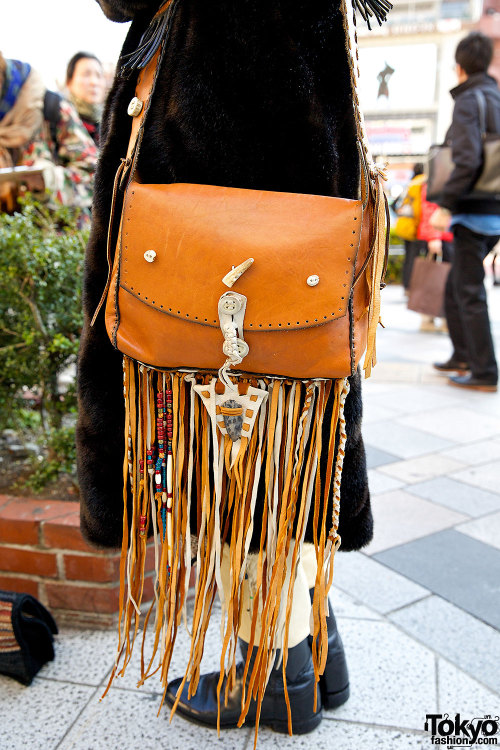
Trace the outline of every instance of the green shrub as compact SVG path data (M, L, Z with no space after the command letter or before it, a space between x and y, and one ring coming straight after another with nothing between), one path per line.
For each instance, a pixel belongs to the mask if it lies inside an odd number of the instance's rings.
M404 260L404 255L396 254L390 254L388 260L387 270L386 274L385 279L386 284L402 284L402 275Z
M33 479L39 485L43 480L42 473L53 479L59 471L72 471L71 465L74 460L74 416L76 412L75 386L61 387L60 374L75 363L82 320L81 303L81 277L87 232L78 228L73 211L63 206L51 211L28 196L23 200L22 211L12 215L0 214L0 429L11 428L26 433L41 446L46 459Z

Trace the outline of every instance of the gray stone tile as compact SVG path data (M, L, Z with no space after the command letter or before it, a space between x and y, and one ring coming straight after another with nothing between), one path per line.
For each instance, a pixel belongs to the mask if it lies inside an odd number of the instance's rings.
M372 507L374 518L374 540L363 550L367 554L373 554L422 537L455 525L467 518L463 515L403 491L399 490L376 496L372 500Z
M381 613L385 613L426 596L429 592L425 589L374 560L359 552L339 553L335 559L335 569L333 581L333 588L339 588L370 608Z
M424 431L434 436L460 443L467 443L493 437L500 435L500 421L498 417L480 413L474 410L462 406L430 410L400 418L398 422L403 425Z
M36 678L30 686L26 687L6 677L0 676L0 747L4 750L19 750L23 748L33 748L33 750L55 750L68 729L77 718L96 689L79 685L40 679Z
M417 388L421 395L419 405L419 409L412 409L412 411L428 411L432 409L445 408L463 405L466 401L462 392L446 387L446 383L440 380L434 384L418 385Z
M495 493L500 494L500 461L494 461L489 463L459 471L453 474L454 478L472 485Z
M495 416L500 418L500 391L495 393L489 392L472 392L468 394L467 404L468 408L473 409L477 412ZM500 345L500 340L497 344L497 352Z
M201 668L202 673L219 671L221 648L220 625L221 610L217 597L212 610L212 615L208 625ZM173 679L184 675L190 650L191 639L182 622L177 633L175 645L169 670L169 678ZM141 657L142 632L140 632L136 641L132 658L123 676L116 676L112 686L117 689L130 689L135 690L141 675L140 661ZM140 688L141 692L150 693L161 692L161 681L158 673L146 680ZM146 635L144 652L147 663L153 654L154 634L152 626ZM188 627L191 623L192 611L192 601L188 601ZM158 658L155 657L154 665L158 665Z
M447 387L448 383L446 380L445 382L443 378L429 363L423 367L420 376L419 383L426 386L431 385L434 387L443 388Z
M217 740L217 732L188 722L179 715L174 716L172 723L168 722L169 710L165 705L158 714L161 699L161 695L132 691L111 689L103 701L94 700L81 715L57 750L122 750L122 748L139 748L143 750L159 750L163 748L170 750L198 750L204 747L219 747L223 750L243 750L250 735L254 736L251 728L246 728L221 731L221 737Z
M472 537L486 544L488 544L500 550L500 513L498 512L475 520L459 525L456 530L462 533Z
M337 620L350 619L359 619L380 620L382 615L365 606L355 598L338 588L332 587L329 594L330 601Z
M451 716L458 712L465 718L471 718L487 714L498 715L499 696L481 684L453 665L442 659L438 659L438 693L439 713L448 712Z
M422 730L426 711L430 712L437 706L435 658L432 652L387 622L352 621L343 630L342 635L350 672L351 697L348 702L330 714L335 717L358 721L362 716L363 722Z
M363 395L363 403L374 400L375 404L378 397L382 396L384 399L386 395L393 392L393 386L392 384L377 382L371 377L362 381Z
M424 481L431 478L452 472L458 469L460 465L459 463L438 453L427 455L381 466L379 470L382 473L387 474L407 484L411 484Z
M500 508L500 495L491 493L477 488L473 488L469 485L451 478L442 476L420 483L414 484L408 487L408 492L433 501L456 511L473 517L480 516Z
M115 658L118 639L114 628L108 631L68 628L61 628L60 634L56 637L54 661L47 663L39 673L39 677L96 686L100 684L113 665Z
M452 662L472 677L496 692L500 692L500 673L498 667L500 660L500 632L439 597L432 596L389 615L390 619L396 623L408 633Z
M291 737L284 735L279 735L267 728L262 728L259 733L258 748L286 750L310 750L314 747L324 750L332 750L336 748L343 750L429 750L429 740L427 735L415 734L403 730L376 728L342 720L337 720L335 716L336 712L326 712L322 722L314 732L306 735L295 735ZM252 745L246 750L251 750Z
M394 418L398 416L400 412L389 408L385 405L373 403L371 400L364 400L363 405L363 424L365 425L374 422L376 422Z
M404 486L404 482L374 469L368 469L368 482L371 495L375 495L387 492L391 490L394 490Z
M368 470L369 469L373 469L377 467L388 463L392 463L398 460L398 456L386 452L374 446L365 443Z
M371 377L382 382L403 383L411 383L418 382L421 376L422 366L411 362L402 361L402 356L391 354L390 358L381 356L378 360L378 363Z
M441 451L454 445L451 441L430 435L419 429L415 429L393 421L386 421L367 424L363 430L364 439L371 445L375 446L384 451L405 459L430 453L434 451Z
M492 547L453 530L447 530L377 554L374 558L460 607L471 614L500 630L500 551Z
M500 460L500 441L491 439L455 447L444 451L443 455L461 462L465 465L477 465L487 463L496 460Z
M398 412L399 416L418 413L432 409L458 405L460 401L454 391L437 386L406 384L391 384L390 391L374 395L370 400L370 404L381 409L388 407L392 411ZM367 385L364 392L368 390Z

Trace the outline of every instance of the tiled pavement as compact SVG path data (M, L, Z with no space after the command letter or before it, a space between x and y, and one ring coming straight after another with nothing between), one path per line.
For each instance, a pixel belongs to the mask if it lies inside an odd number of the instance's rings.
M399 286L384 291L384 318L387 328L379 333L379 365L365 387L364 435L367 444L376 531L372 544L361 552L337 556L332 599L349 658L352 698L340 709L328 713L314 734L289 738L261 728L258 747L296 750L314 747L336 750L422 750L434 746L424 728L426 713L443 713L470 718L500 714L500 394L463 392L447 385L445 377L434 374L429 364L450 354L446 335L418 333L419 316L406 311ZM44 668L29 689L0 677L0 747L4 750L130 750L196 750L200 747L249 750L254 746L252 728L222 732L221 738L176 716L169 726L165 710L156 718L159 696L154 677L138 692L130 675L112 689L103 703L98 702L113 660L115 634L64 629L58 639L56 661ZM218 668L219 630L213 622L206 642L205 669ZM500 288L490 289L490 302L498 353L500 349ZM180 672L181 641L170 674Z

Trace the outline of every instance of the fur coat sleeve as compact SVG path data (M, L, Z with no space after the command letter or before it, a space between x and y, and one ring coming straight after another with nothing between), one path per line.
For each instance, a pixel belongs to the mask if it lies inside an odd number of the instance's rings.
M357 197L358 161L349 74L339 0L182 0L179 4L147 122L138 165L139 176L146 182L187 182L281 191L312 193L352 198ZM122 483L123 444L122 359L107 337L102 310L93 328L89 324L107 279L106 238L114 174L127 150L131 122L125 111L135 89L135 76L127 80L116 78L103 117L102 152L96 176L92 232L87 250L84 289L85 320L78 367L79 409L77 439L82 528L88 539L103 546L119 546L122 533ZM348 435L343 475L340 526L343 550L357 549L371 540L372 524L364 448L360 430L362 413L360 375L351 378L351 391L346 404ZM158 0L98 0L107 16L116 21L133 20L122 53L134 50L150 19L161 4Z

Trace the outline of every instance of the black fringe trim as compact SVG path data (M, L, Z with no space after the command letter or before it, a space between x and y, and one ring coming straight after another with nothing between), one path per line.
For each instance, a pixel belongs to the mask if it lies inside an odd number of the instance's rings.
M140 40L138 48L132 52L121 56L119 62L119 74L121 78L128 78L134 71L142 69L150 62L160 45L163 41L167 42L169 37L175 13L179 0L174 0L162 13L155 16L152 20L142 36Z
M374 17L380 26L387 19L387 15L394 5L388 0L354 0L354 4L355 10L359 12L366 24L371 31L370 19Z

